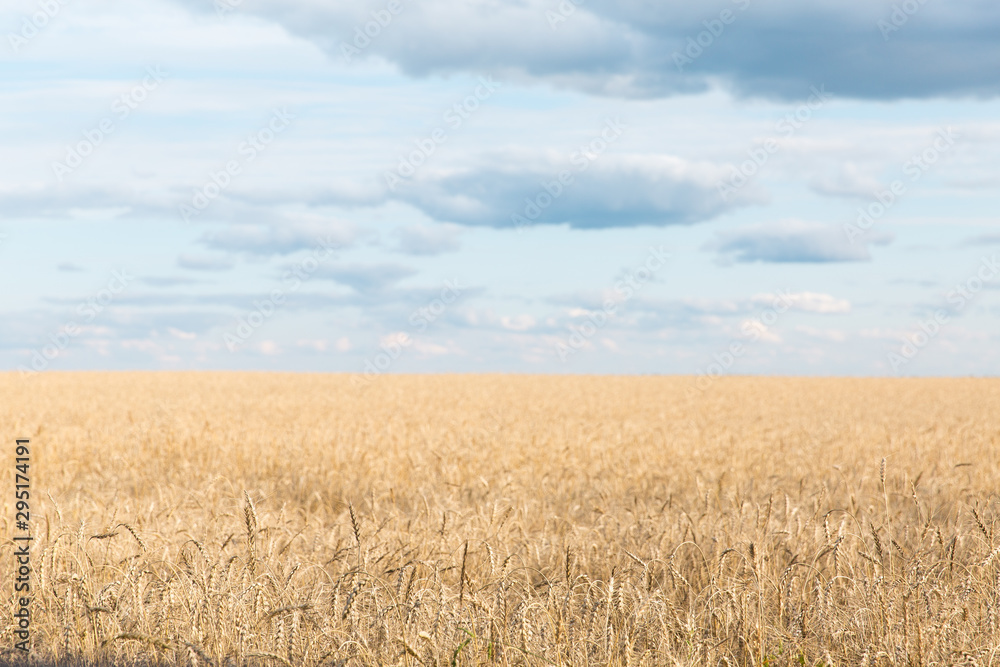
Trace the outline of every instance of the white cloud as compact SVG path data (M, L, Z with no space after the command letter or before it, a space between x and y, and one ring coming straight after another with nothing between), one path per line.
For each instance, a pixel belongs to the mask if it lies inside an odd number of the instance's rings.
M515 316L503 316L500 318L501 326L505 329L512 331L516 331L520 332L529 330L535 327L536 323L536 319L532 316L527 314L519 314Z
M749 332L753 332L756 338L765 342L777 344L782 343L783 339L769 327L764 324L759 320L755 319L744 320L740 325L739 330L744 336Z
M459 238L461 231L461 227L453 224L427 225L416 224L398 228L393 232L397 240L396 249L400 252L412 255L424 255L428 256L457 251L460 246Z
M785 220L775 223L753 225L719 233L716 240L705 245L702 249L715 250L724 261L783 263L815 263L869 261L871 257L868 246L872 244L883 245L891 240L890 236L877 233L868 234L854 243L847 236L841 227L823 223L794 220Z
M401 348L410 346L413 342L408 333L402 331L398 331L383 336L379 338L380 346L384 348L395 347L401 347Z
M197 339L197 334L192 332L185 332L173 327L168 327L167 331L172 336L179 339L184 340L193 340Z
M799 325L794 329L798 332L810 337L835 342L842 342L846 340L846 334L841 331L833 329L819 329L803 325Z
M181 254L177 259L177 266L185 269L203 271L225 271L233 268L234 264L231 258L225 256L211 255L207 255Z
M843 314L851 312L851 304L849 300L835 297L829 294L809 292L779 292L777 293L767 293L754 295L750 300L756 304L765 304L773 306L783 302L789 304L792 309L823 314Z

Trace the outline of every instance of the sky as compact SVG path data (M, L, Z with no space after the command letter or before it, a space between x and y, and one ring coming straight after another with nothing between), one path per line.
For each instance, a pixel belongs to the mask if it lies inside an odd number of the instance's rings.
M104 0L9 0L0 7L0 320L0 367L27 376L59 370L216 369L354 373L363 382L385 373L462 372L685 374L703 391L720 375L985 376L1000 373L1000 5L993 0L710 0L702 2L616 0Z

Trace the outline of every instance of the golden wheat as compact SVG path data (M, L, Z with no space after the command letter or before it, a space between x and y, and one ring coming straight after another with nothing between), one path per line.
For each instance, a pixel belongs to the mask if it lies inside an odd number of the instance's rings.
M382 377L357 388L349 376L205 373L0 375L0 416L6 443L32 438L32 658L80 665L817 665L1000 665L1000 541L995 534L1000 476L1000 382L988 380L719 379L700 392L690 378L468 376ZM14 606L12 541L0 559L8 609ZM16 661L10 614L3 621L1 661ZM13 535L13 493L5 490L1 523ZM13 454L3 471L4 489L13 489Z

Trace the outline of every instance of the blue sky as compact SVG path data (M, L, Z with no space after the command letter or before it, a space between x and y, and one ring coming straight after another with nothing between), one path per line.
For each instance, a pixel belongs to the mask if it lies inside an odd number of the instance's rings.
M699 3L526 0L323 2L316 0L15 1L0 7L0 116L4 158L0 163L0 275L3 288L0 366L25 371L88 369L251 369L364 373L477 372L680 374L719 374L864 375L993 375L1000 371L1000 195L1000 6L994 2L729 0Z

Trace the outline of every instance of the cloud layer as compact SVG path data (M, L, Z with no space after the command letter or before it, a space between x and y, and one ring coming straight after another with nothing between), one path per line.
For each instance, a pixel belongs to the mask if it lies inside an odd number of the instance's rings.
M734 230L719 233L718 239L705 245L703 249L714 250L726 261L784 263L796 262L813 263L870 261L871 257L867 246L871 244L885 245L892 239L884 235L872 235L865 240L857 239L855 244L850 241L841 228L828 224L790 220L772 224L749 226Z
M886 0L827 0L805 3L794 0L712 0L694 4L680 0L652 3L635 0L592 0L582 3L535 0L480 0L458 3L442 0L400 3L401 10L391 15L384 0L349 3L320 3L303 0L245 0L238 9L277 21L291 32L311 40L332 57L346 62L375 57L385 59L414 77L460 72L493 73L512 79L540 81L593 94L628 97L654 97L703 91L718 82L740 95L801 99L812 85L824 84L837 96L884 100L949 95L996 96L1000 90L1000 6L990 0L950 3L915 0L897 3ZM207 12L211 5L195 0L178 0Z
M411 180L400 185L393 197L414 206L435 220L473 226L511 228L541 224L568 224L571 228L592 229L645 225L660 226L701 222L757 201L759 196L750 187L723 201L718 193L718 184L729 172L725 167L708 163L697 163L670 156L590 154L581 151L573 154L568 162L531 154L484 156L479 165L447 171L420 172Z

